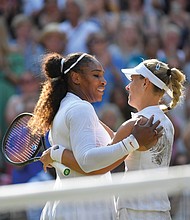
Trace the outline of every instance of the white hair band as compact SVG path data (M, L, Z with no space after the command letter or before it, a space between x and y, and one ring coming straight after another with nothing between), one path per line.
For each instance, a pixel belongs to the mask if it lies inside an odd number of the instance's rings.
M156 86L161 89L165 90L166 93L172 98L173 98L173 92L169 89L167 85L155 75L145 66L143 62L140 63L140 64L133 68L127 69L121 69L121 70L130 81L131 79L131 75L140 75L144 76L144 77L149 79L150 81L151 82Z
M69 68L64 71L63 73L66 74L77 64L81 59L82 61L82 58L86 55L88 54L84 53L81 55L80 56L76 61L76 62L72 64Z
M62 58L61 63L61 74L63 70L63 66L64 64L65 58Z

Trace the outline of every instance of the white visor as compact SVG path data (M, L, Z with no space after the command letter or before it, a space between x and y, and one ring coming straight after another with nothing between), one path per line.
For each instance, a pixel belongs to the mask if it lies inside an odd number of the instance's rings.
M133 68L125 69L121 69L121 70L130 81L131 79L131 75L140 75L144 76L144 77L149 79L151 83L152 83L156 86L161 89L164 89L168 95L172 98L173 98L173 93L166 85L166 84L150 71L143 63L142 61L140 64Z

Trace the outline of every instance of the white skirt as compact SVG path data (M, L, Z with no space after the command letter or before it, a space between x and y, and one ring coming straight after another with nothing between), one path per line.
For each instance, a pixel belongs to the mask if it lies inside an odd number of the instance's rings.
M89 202L75 202L67 204L62 202L63 201L58 201L54 202L48 202L45 206L42 212L40 220L116 220L116 213L115 208L112 202L113 201L109 201L101 202L103 201Z

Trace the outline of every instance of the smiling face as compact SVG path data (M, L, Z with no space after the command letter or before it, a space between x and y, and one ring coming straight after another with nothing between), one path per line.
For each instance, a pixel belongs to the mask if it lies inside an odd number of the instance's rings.
M75 94L76 92L78 96L87 101L91 103L96 102L98 102L102 100L102 96L103 96L106 84L106 81L104 77L104 70L101 64L95 59L93 59L91 63L90 61L84 68L84 65L81 69L81 73L73 73L75 74L74 84L78 86L75 86Z

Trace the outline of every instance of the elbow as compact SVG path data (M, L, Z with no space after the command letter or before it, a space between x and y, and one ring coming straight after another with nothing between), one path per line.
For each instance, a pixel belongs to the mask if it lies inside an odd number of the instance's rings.
M80 167L83 171L84 172L87 174L91 175L92 174L96 174L100 168L101 169L103 168L101 167L100 167L101 161L98 160L100 159L96 157L92 157L88 152L79 160L78 159L78 163ZM100 174L99 172L98 174ZM102 172L101 174L103 174Z
M85 156L80 162L78 161L79 164L81 169L87 174L96 170L97 164L95 160L86 156Z
M94 169L88 164L80 164L80 168L87 174L88 174L94 171Z
M101 175L105 174L110 170L108 170L105 168L98 169L94 164L82 164L84 165L80 165L81 169L83 170L85 174L90 175Z

